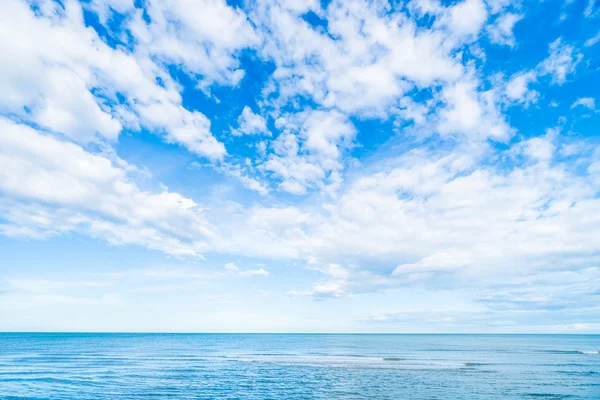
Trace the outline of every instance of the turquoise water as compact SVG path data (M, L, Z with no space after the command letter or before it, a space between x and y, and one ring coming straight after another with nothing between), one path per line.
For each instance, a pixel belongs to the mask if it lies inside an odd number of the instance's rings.
M600 399L600 335L358 335L196 334L46 334L0 333L0 398L47 399L133 399L156 398L195 399L497 399Z

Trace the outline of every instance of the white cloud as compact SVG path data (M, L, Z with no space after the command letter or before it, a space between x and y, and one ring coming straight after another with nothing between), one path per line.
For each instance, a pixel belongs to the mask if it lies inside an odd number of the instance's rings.
M269 257L287 257L303 259L330 278L316 282L313 289L296 291L290 294L330 296L381 290L417 280L439 285L436 273L493 276L510 280L508 270L502 275L503 268L509 265L524 273L551 268L556 271L589 265L598 257L600 222L593 211L599 206L596 196L597 169L581 176L555 157L561 138L556 130L545 135L518 142L505 152L493 155L488 147L458 147L452 151L428 152L416 149L369 169L379 172L364 173L348 184L335 202L318 207L295 209L254 209L251 217L240 213L231 227L220 231L224 236L219 239L220 251L230 251ZM594 156L589 153L579 153L581 168L594 165ZM332 264L343 265L344 275L336 274L323 267ZM481 156L495 161L492 165L478 166Z
M0 17L0 40L5 56L0 77L0 125L0 229L5 235L40 238L76 232L117 245L138 245L194 260L204 254L287 260L312 277L287 294L322 299L408 287L477 286L475 318L494 324L481 313L501 306L519 310L549 307L552 301L540 291L512 287L506 296L493 295L493 286L549 277L569 281L565 286L545 281L564 307L575 307L567 292L573 289L587 299L581 280L596 279L600 244L599 200L600 160L589 144L562 137L559 130L516 132L503 112L512 104L535 104L542 96L543 75L560 85L572 77L583 55L560 38L550 44L548 59L503 79L503 72L487 77L486 55L477 39L484 35L498 44L515 46L513 26L524 17L518 3L507 0L466 0L444 5L439 1L419 0L403 8L383 2L333 0L324 9L317 0L308 2L263 0L244 4L247 13L223 0L158 2L146 3L148 18L129 0L78 2L41 2L39 11L25 2L8 0ZM149 131L210 161L207 166L260 195L236 190L220 198L213 187L195 200L169 190L153 191L134 179L143 171L119 158L110 146L125 131ZM142 292L158 292L183 287L195 291L200 281L271 275L263 265L247 268L220 262L214 271L154 270L141 275L148 279L194 281L138 288ZM230 114L215 94L239 86L246 73L239 64L243 54L255 62L275 67L256 99L256 113L245 103L240 116ZM57 293L75 286L88 287L85 281L61 282L13 280L10 288L35 292L38 304L118 304L121 298ZM210 129L231 130L233 146L250 142L239 154L229 154ZM81 6L96 12L111 40L84 23ZM194 110L185 96L199 88L216 107ZM380 314L379 319L415 318L415 312ZM581 98L571 105L595 109L595 98ZM303 17L311 9L325 26L310 25ZM202 295L204 300L233 303L226 295ZM115 12L126 14L118 27L108 23ZM461 316L451 313L439 321L452 325ZM201 162L186 160L202 178ZM576 322L564 318L565 329L576 329ZM236 101L245 101L247 93L233 92ZM584 46L598 42L594 36Z
M3 95L0 101L0 111L27 117L27 109L31 119L36 123L84 142L92 140L96 134L104 138L115 139L121 129L121 124L106 111L102 101L94 97L89 91L90 87L98 85L98 77L86 67L86 56L97 57L102 51L102 44L98 50L91 47L92 34L76 22L77 6L71 5L59 15L55 15L59 10L48 10L56 16L53 20L42 17L36 18L26 4L10 0L6 3L1 18L1 41L5 57L0 85ZM17 34L21 39L17 41L9 39ZM58 48L57 44L65 42L64 46Z
M478 82L472 78L466 78L442 89L442 98L446 106L438 110L439 120L437 129L442 134L462 135L475 140L491 138L502 142L512 136L512 128L505 122L504 117L497 106L496 94L491 90L484 92L478 90Z
M529 88L529 84L536 81L536 74L532 71L518 73L510 77L505 90L506 95L510 101L522 103L526 105L537 102L539 95L537 91Z
M525 17L523 14L506 13L499 16L495 21L488 29L488 33L492 42L513 47L515 46L515 38L513 32L515 24Z
M13 114L84 143L98 139L116 139L123 126L133 130L142 126L164 135L168 141L182 144L193 152L211 159L221 159L226 153L224 146L213 137L210 131L210 122L201 112L184 109L177 85L167 72L150 60L146 52L131 53L122 48L112 49L99 38L95 31L84 26L81 5L75 1L66 1L64 10L57 2L37 16L25 3L9 0L2 15L3 45L6 56L0 86L4 94L0 106L0 112ZM17 34L21 39L19 43L8 39ZM124 102L119 100L117 94L124 97Z
M487 4L490 8L491 15L492 14L497 14L503 11L512 5L514 5L518 4L518 2L514 0L487 0Z
M324 266L316 265L311 266L310 269L318 271L324 274L329 278L325 281L320 281L313 284L310 290L300 291L294 290L288 291L287 295L312 296L317 299L332 298L337 298L349 295L351 295L349 284L350 271L337 264L331 263Z
M234 136L249 135L263 135L271 136L271 134L267 128L265 119L261 116L254 113L250 107L245 106L241 114L238 118L238 128L231 131Z
M198 205L190 199L173 192L151 193L142 191L130 181L127 170L114 164L107 158L89 153L77 145L62 141L24 125L2 118L0 122L0 157L3 167L0 173L0 189L7 197L0 203L5 222L1 227L5 234L24 234L35 237L42 237L80 229L92 237L99 237L115 244L136 244L163 251L170 254L198 256L206 247L205 241L213 235L213 228L206 222Z
M241 184L248 189L256 192L263 196L269 194L269 189L268 184L256 178L252 177L255 169L252 165L250 159L245 159L249 162L244 166L230 162L223 162L213 167L217 170L217 171L224 174L238 179Z
M244 48L257 44L257 37L245 14L240 9L229 7L224 0L208 0L203 2L201 7L189 0L178 0L170 2L150 2L146 10L151 21L147 24L138 9L130 27L137 41L137 51L149 53L167 63L182 65L185 71L202 77L197 85L206 90L212 82L229 85L237 85L244 75L244 71L239 68L239 62L235 55Z
M294 228L303 224L310 223L314 219L310 214L302 213L295 207L275 208L265 208L261 207L253 210L248 221L251 226L261 229L264 229L277 234L289 228Z
M344 111L380 116L385 115L393 104L415 85L422 87L434 85L441 81L452 81L462 74L462 65L451 54L454 49L461 46L468 35L474 34L485 19L485 9L480 0L470 0L448 9L439 8L439 12L447 16L444 24L430 30L419 29L409 17L401 12L389 13L386 7L379 4L359 1L333 1L323 12L323 18L327 21L329 34L318 31L286 9L267 2L259 2L251 18L262 28L271 34L263 49L264 56L275 61L277 68L273 76L273 84L279 93L268 101L278 107L299 96L305 96L326 107L337 107ZM465 12L476 12L477 20Z
M262 268L246 270L240 270L235 264L231 263L226 263L225 267L227 275L238 277L249 277L258 276L269 277L270 273L266 269Z
M408 96L401 99L399 103L399 107L397 111L398 115L404 120L413 121L415 125L422 125L426 123L428 118L428 114L432 111L432 100L429 101L424 104L415 101L410 97Z
M595 110L595 99L591 97L585 97L577 99L573 104L572 104L570 108L574 108L578 106L583 106L581 107L587 108L591 110Z
M550 130L545 136L532 138L521 142L514 146L513 145L512 151L516 154L524 154L530 161L548 163L556 151L556 147L554 143L554 139L555 131Z
M273 151L261 168L272 173L276 179L281 180L279 189L295 194L304 194L309 188L326 184L336 179L335 172L340 171L343 166L341 162L343 152L352 146L356 131L354 127L341 112L333 111L309 110L302 113L287 114L277 119L276 124L283 132L272 144Z
M585 41L584 46L586 47L590 47L594 45L599 42L600 42L600 30L597 34L590 38Z
M101 110L93 96L87 89L84 81L65 68L57 68L48 72L43 88L44 96L43 105L39 108L34 110L33 115L34 120L39 124L55 131L62 133L79 141L85 142L93 140L95 134L97 133L107 139L112 140L116 139L122 128L121 123L109 114Z
M272 107L280 135L267 145L263 143L263 158L246 163L220 162L216 170L240 180L243 185L266 196L270 187L255 176L258 172L271 176L282 191L302 195L318 189L341 194L334 204L318 212L293 211L287 207L265 207L280 220L288 217L290 225L277 227L267 218L254 218L248 228L239 230L248 234L236 244L194 243L193 238L208 237L221 227L218 237L231 229L215 219L210 226L194 210L197 204L176 194L146 194L134 186L131 193L150 198L155 204L173 200L175 209L184 209L206 230L200 235L177 236L189 229L188 220L176 228L163 221L159 230L154 221L140 218L142 229L118 213L124 222L91 219L84 205L95 185L57 169L61 178L73 180L68 186L81 191L81 200L73 204L77 196L62 197L39 186L40 193L21 193L17 184L7 189L15 196L26 196L61 208L54 213L43 204L34 214L22 207L11 210L12 221L27 221L4 225L5 233L38 235L55 234L85 225L86 232L119 243L137 242L175 254L197 254L206 248L225 252L246 250L253 254L323 257L322 250L341 240L341 229L330 239L326 231L340 225L361 231L361 225L353 226L354 220L377 218L379 207L416 224L403 207L419 207L418 203L402 200L380 188L382 176L398 185L393 192L402 192L409 196L444 196L433 189L452 187L454 170L474 163L464 158L428 163L418 158L410 173L422 178L418 185L400 167L381 175L365 175L344 188L347 150L354 146L356 131L346 112L380 116L393 109L404 119L411 119L426 132L477 141L489 139L505 141L514 134L499 108L503 94L512 101L528 103L535 101L537 93L527 87L536 77L533 71L512 76L502 95L495 89L485 90L477 71L466 69L453 53L478 35L488 17L484 3L468 0L446 8L439 4L421 5L421 11L442 17L431 29L420 28L403 12L391 13L377 5L358 2L334 2L324 11L316 3L311 6L328 23L329 35L304 23L295 7L258 3L248 14L260 30L254 31L243 12L218 1L209 2L205 16L194 11L186 15L183 0L170 9L153 3L150 24L142 19L138 9L128 25L139 42L134 52L107 47L90 28L82 26L80 9L74 3L56 14L35 17L29 9L10 2L13 20L38 27L36 39L48 46L18 54L17 61L33 55L34 63L59 71L59 60L66 60L74 66L64 81L75 80L77 93L68 97L91 100L67 104L37 83L29 90L9 90L6 110L16 113L23 104L32 104L32 120L82 141L98 134L113 139L121 126L141 125L162 133L167 141L183 144L191 151L217 160L225 156L225 147L210 134L210 122L202 113L182 108L178 86L154 59L181 63L187 73L202 75L200 86L212 83L236 85L241 77L236 53L263 40L262 55L274 61L277 67L272 80L284 102L268 99L260 106ZM561 84L574 70L581 55L559 39L550 45L550 57L541 64L540 73L552 73L554 81ZM266 133L266 120L245 106L239 120L241 133ZM277 108L299 94L306 94L322 108L294 113ZM340 251L367 246L362 254L388 253L386 239L369 245L362 235L357 244L347 242ZM533 163L551 162L553 158L532 140L522 153ZM87 117L96 128L65 117L55 110L86 106ZM90 89L100 86L103 95L125 94L127 101L119 107L104 104ZM417 102L405 93L412 88L434 88L431 101ZM73 39L74 48L55 56L52 43L63 37ZM467 168L463 172L478 186L483 175L506 180L502 174L485 170L470 174ZM113 180L127 182L127 172L103 158L119 175ZM368 188L363 194L354 190L360 181ZM256 246L253 233L267 241ZM3 82L8 86L20 76L16 74ZM234 27L224 35L216 34L228 25ZM62 224L50 224L60 215L64 216ZM399 234L390 227L385 232L393 236ZM403 264L419 263L417 257ZM356 203L356 207L346 209L344 205ZM372 188L366 182L379 182ZM208 66L205 59L216 59ZM131 7L126 2L116 7ZM120 209L115 204L106 210Z
M474 35L478 34L487 19L487 10L484 2L480 0L465 0L450 7L448 11L449 24L452 32L458 33L460 35Z
M598 268L584 268L578 271L545 271L541 273L527 273L513 276L510 283L504 282L483 287L479 281L472 290L472 298L466 301L471 296L465 296L466 290L457 291L440 289L436 292L435 301L431 301L425 296L404 306L389 307L387 312L369 315L361 321L366 324L375 324L380 325L391 324L404 329L409 326L426 322L432 323L437 329L462 330L471 332L475 330L489 330L497 332L535 332L573 330L577 327L593 331L593 327L587 327L577 321L596 321L597 308L594 303L594 299L597 295L593 290L600 271ZM410 294L419 296L417 290L407 288Z
M584 16L587 18L592 18L598 15L599 10L594 11L594 8L598 8L596 5L596 0L588 0L587 3L586 7L584 11Z
M549 57L540 64L540 72L543 74L548 74L552 75L552 82L560 85L566 82L568 76L574 73L577 66L583 57L583 55L577 52L573 46L564 43L562 39L558 38L549 45Z
M442 271L446 269L454 270L458 268L462 268L467 267L473 263L473 257L470 252L460 251L451 249L439 252L423 258L416 263L399 265L392 271L392 275L402 275L414 272L435 271Z
M94 11L98 16L100 21L105 24L110 17L113 11L123 14L125 14L133 10L135 6L133 0L91 0L89 4L90 9Z

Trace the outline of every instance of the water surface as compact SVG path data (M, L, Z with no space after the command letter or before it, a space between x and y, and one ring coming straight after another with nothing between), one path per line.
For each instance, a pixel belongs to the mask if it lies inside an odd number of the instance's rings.
M0 333L0 398L39 399L129 399L152 398L201 399L527 399L600 399L600 335L357 335L267 334L72 334Z

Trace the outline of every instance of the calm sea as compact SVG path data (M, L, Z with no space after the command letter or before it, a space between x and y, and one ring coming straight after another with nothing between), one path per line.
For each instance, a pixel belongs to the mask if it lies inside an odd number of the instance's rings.
M600 399L600 335L330 335L294 334L60 334L0 333L0 398L47 399L133 399L156 398L191 399L535 399Z

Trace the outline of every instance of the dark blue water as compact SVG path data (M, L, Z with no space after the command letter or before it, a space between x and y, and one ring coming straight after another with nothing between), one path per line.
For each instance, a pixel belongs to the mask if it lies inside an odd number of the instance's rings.
M321 335L185 334L37 334L3 333L0 337L0 398L57 399L130 399L157 398L194 399L532 399L600 399L600 335Z

